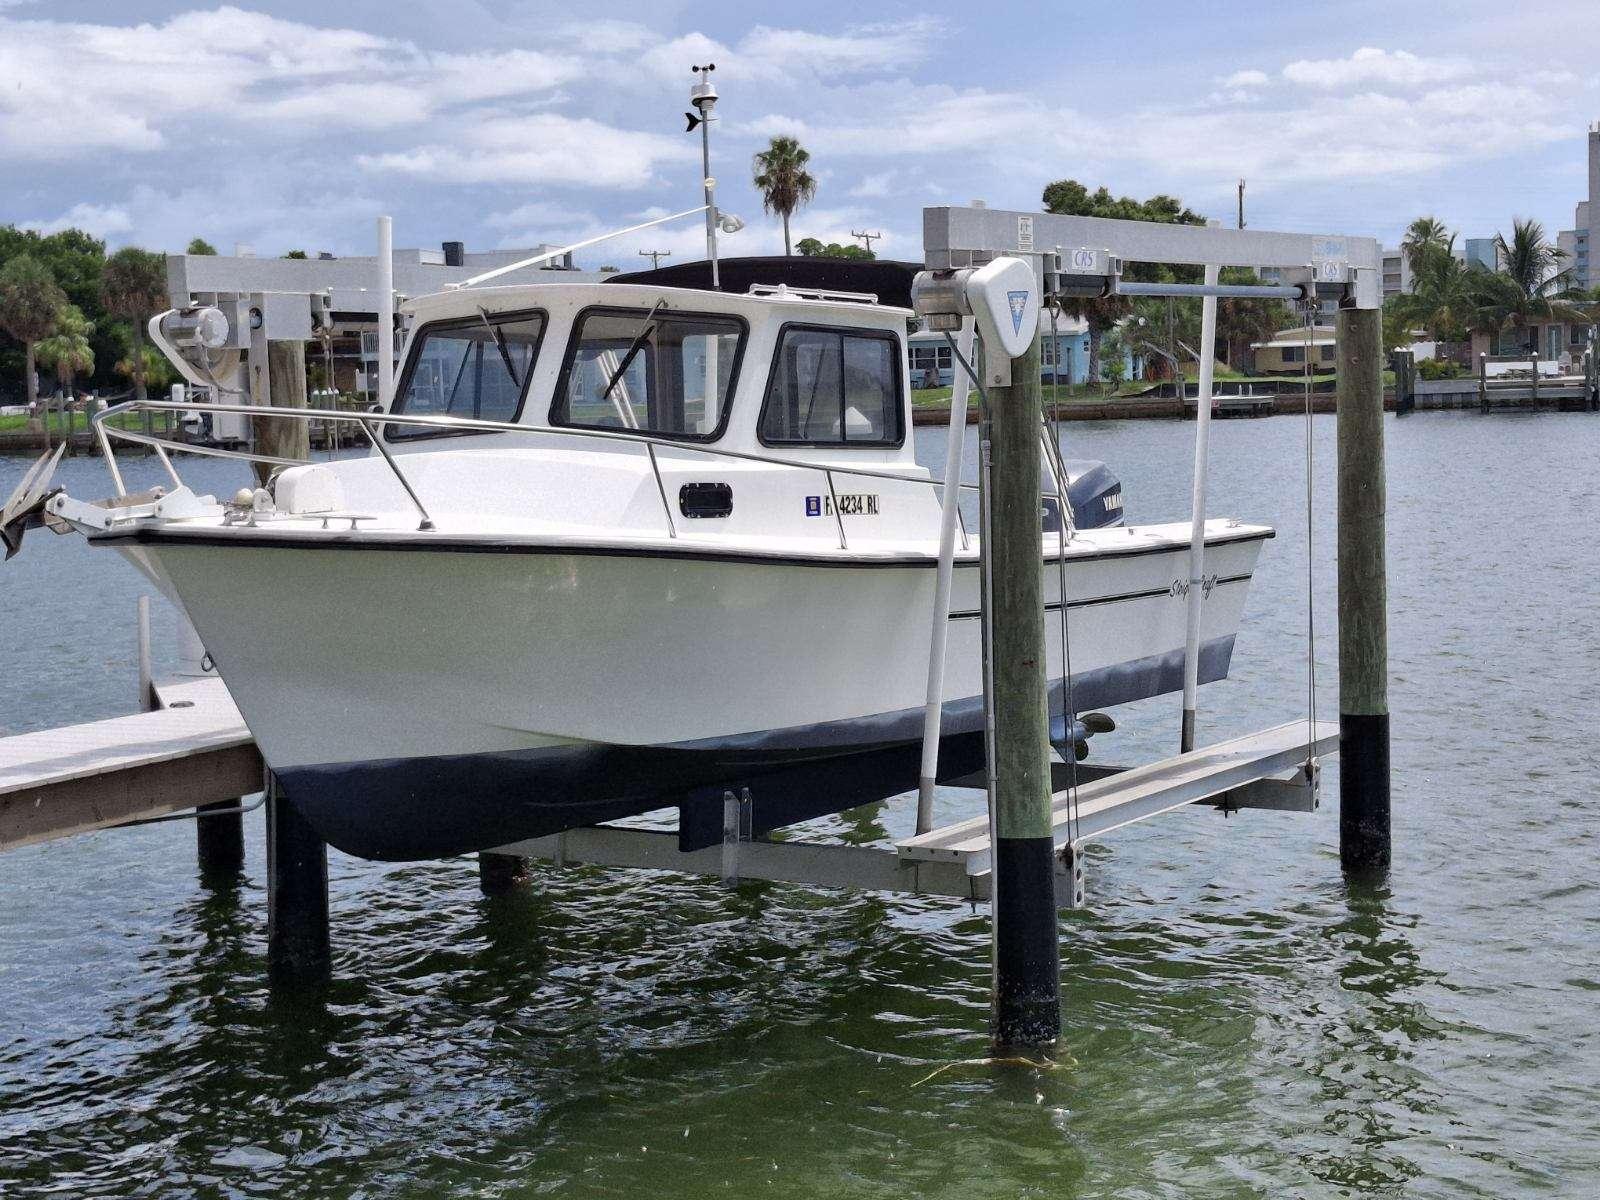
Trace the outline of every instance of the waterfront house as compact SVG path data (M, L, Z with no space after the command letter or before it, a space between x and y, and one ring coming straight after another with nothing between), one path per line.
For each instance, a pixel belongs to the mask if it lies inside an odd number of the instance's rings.
M1313 372L1334 370L1337 343L1333 326L1318 324L1308 330L1304 325L1276 331L1269 340L1251 344L1256 373L1265 375L1302 373L1309 355Z

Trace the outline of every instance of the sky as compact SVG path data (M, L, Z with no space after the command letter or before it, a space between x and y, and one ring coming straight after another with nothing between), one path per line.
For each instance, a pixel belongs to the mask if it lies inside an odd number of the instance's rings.
M392 214L399 247L463 240L471 250L570 242L700 203L699 137L683 130L692 65L713 62L721 100L712 140L720 207L748 225L723 243L725 255L781 252L781 232L751 185L751 157L775 134L795 134L810 151L818 192L793 221L795 236L847 242L853 229L880 232L879 255L920 260L921 208L984 199L991 207L1037 210L1043 185L1064 176L1138 197L1166 191L1204 214L1233 223L1236 181L1246 179L1246 222L1257 228L1374 236L1393 245L1414 216L1432 213L1469 238L1508 229L1514 216L1541 219L1553 241L1586 191L1586 127L1600 115L1600 76L1589 53L1596 0L1541 0L1534 4L1219 0L954 4L769 3L452 0L448 3L276 0L216 6L134 0L0 0L0 221L49 231L76 224L109 242L176 251L200 235L225 251L371 253L376 215ZM674 262L703 255L703 232L687 220L609 242L579 256L580 265L637 267L641 249L666 249Z

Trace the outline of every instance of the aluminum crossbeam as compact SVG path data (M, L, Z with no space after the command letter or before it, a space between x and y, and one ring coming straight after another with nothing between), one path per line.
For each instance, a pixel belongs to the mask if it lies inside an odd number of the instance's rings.
M1356 307L1382 307L1379 242L1371 238L1276 232L999 210L985 207L932 207L924 209L924 255L929 271L980 265L998 255L1035 255L1061 248L1064 270L1103 275L1113 274L1110 261L1296 269L1332 264L1348 268L1353 275Z
M1304 721L1292 722L1080 784L1074 808L1070 791L1056 791L1052 804L1052 836L1058 847L1099 838L1117 829L1266 780L1277 780L1311 757L1333 753L1338 747L1338 725L1320 721L1311 739ZM979 817L897 842L897 849L902 859L960 864L970 874L986 874L992 866L987 817Z

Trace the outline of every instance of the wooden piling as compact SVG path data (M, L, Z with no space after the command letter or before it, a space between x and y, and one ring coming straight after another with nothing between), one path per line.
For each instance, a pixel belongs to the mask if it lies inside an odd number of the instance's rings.
M272 986L304 986L325 982L331 972L326 846L269 773L267 779L266 821L267 836L268 970Z
M1382 313L1375 309L1341 309L1336 318L1338 357L1337 453L1337 536L1340 714L1340 850L1342 867L1352 873L1383 872L1390 864L1390 733L1387 688L1385 485L1382 394Z
M262 342L266 349L265 363L251 362L250 367L252 403L269 407L306 408L307 400L304 343L289 341ZM254 418L252 422L254 446L258 452L276 457L309 459L309 423L301 420ZM271 463L254 463L258 484L264 485L273 468ZM253 343L252 357L258 354Z
M1011 386L989 388L990 473L988 545L982 547L991 564L991 586L995 796L993 863L995 940L995 968L992 1036L997 1048L1052 1046L1059 1038L1060 1020L1058 920L1055 901L1041 541L1039 432L1041 419L1040 351L1037 337L1029 351L1013 361Z
M197 806L195 819L197 860L201 878L225 879L238 875L244 868L245 860L243 818L239 810L241 801L236 799Z
M528 885L531 880L531 860L525 857L484 851L478 854L479 879L481 892L487 897L508 894Z

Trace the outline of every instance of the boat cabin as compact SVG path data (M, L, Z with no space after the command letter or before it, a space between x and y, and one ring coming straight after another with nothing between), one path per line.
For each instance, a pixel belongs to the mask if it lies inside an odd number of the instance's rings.
M911 463L909 382L905 346L909 310L878 303L874 296L792 289L780 283L739 294L641 284L558 283L451 291L419 298L406 307L407 347L390 412L412 416L449 416L518 424L530 429L622 433L753 454L890 466ZM461 431L390 424L385 435L394 450L437 449L437 438L462 436Z

